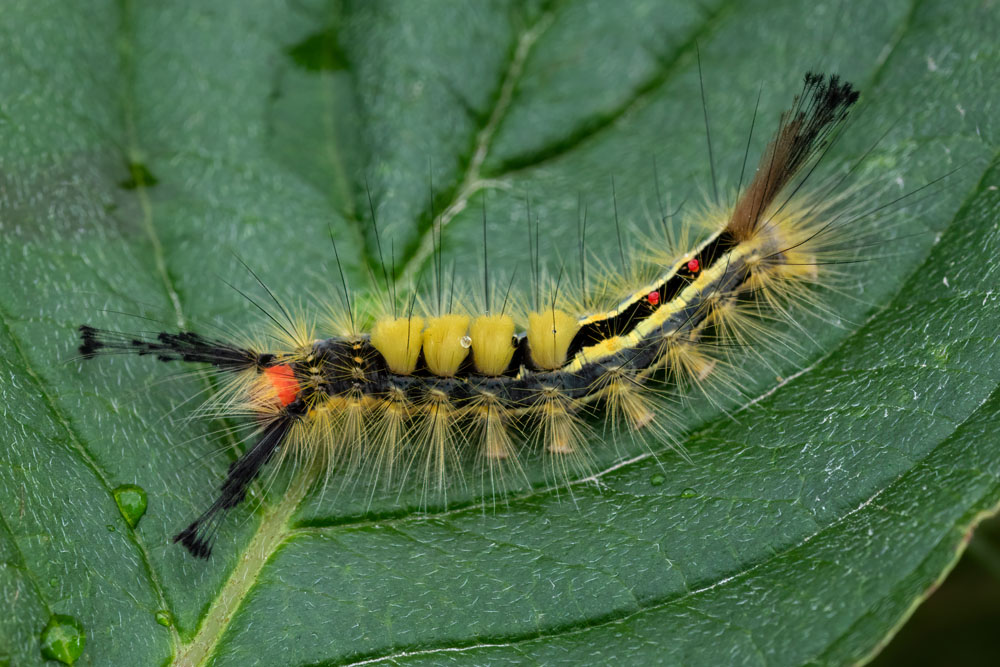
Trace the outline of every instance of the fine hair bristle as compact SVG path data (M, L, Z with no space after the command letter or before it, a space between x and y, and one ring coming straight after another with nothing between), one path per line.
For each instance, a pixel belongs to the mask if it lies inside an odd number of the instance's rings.
M81 343L78 348L81 355L85 358L92 358L104 345L96 338L97 330L87 325L81 325L78 329L81 335Z
M182 544L195 557L206 558L210 555L216 533L218 522L222 515L242 502L250 485L283 443L293 423L287 416L278 419L265 426L258 441L241 457L230 464L227 474L220 488L220 495L205 512L174 536L173 542Z
M805 74L803 90L795 99L791 108L782 113L779 128L761 158L754 178L736 204L726 229L739 242L753 236L776 197L791 181L805 164L825 147L835 130L846 118L849 111L860 95L850 83L841 81L838 75L826 76L812 72Z

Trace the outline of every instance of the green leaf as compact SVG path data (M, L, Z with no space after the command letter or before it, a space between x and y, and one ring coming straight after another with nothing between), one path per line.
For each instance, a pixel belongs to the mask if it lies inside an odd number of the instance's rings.
M982 2L700 2L564 3L94 2L8 1L0 27L0 400L0 598L0 661L23 665L41 662L40 633L59 614L79 620L87 640L77 664L339 664L368 658L399 662L847 663L873 655L950 568L977 522L1000 502L1000 298L998 13ZM837 70L864 90L862 110L825 162L846 166L879 141L858 176L878 189L877 207L944 175L948 178L888 208L892 241L871 249L872 262L849 266L845 290L828 298L839 327L810 316L802 359L765 352L766 365L749 363L743 395L724 404L694 399L678 432L693 460L686 462L665 444L597 446L602 469L594 479L555 489L538 482L493 507L473 485L420 513L418 491L355 487L335 478L326 493L280 484L229 516L211 561L195 561L168 538L209 503L236 450L215 424L187 418L212 383L143 357L76 361L76 326L85 322L123 330L224 326L239 332L260 314L224 281L254 289L235 252L286 302L336 299L340 284L326 236L332 228L350 283L360 285L379 257L367 214L369 185L386 245L402 274L428 276L432 221L444 224L444 253L470 283L479 279L482 192L487 194L491 274L526 273L525 198L540 221L540 250L553 266L575 255L578 201L586 202L590 248L616 248L611 179L622 219L639 223L657 215L653 161L670 207L693 206L711 189L695 55L700 53L722 191L735 187L759 90L754 156L808 69ZM124 484L144 489L149 506L134 527L121 515L113 491ZM167 321L154 324L112 311L147 314Z

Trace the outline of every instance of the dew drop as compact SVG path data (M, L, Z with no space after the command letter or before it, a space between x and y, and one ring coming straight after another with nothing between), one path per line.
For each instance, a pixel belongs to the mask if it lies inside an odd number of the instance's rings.
M155 612L155 619L158 624L165 627L169 627L173 624L173 620L172 615L169 610L162 609Z
M134 529L137 524L147 509L147 495L144 489L136 485L126 484L118 487L113 490L113 495L116 502L122 515L130 526Z
M460 339L460 343L463 348L468 349L472 346L472 340L470 336L466 335Z
M79 621L72 616L57 614L52 616L43 631L40 638L42 655L47 659L56 660L71 666L82 654L85 644L85 632Z
M665 480L665 476L661 474L655 474L651 476L649 481L652 486L659 486L663 484Z
M680 495L681 498L693 498L698 496L698 492L694 488L688 487L683 490Z
M112 524L106 524L106 529L110 532L115 532L116 530L115 526Z

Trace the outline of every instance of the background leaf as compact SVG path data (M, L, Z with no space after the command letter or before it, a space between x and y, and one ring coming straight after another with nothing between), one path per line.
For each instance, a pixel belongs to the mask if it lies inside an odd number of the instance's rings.
M994 2L729 2L536 3L122 2L10 2L0 19L0 397L0 596L0 658L17 665L41 662L38 636L53 613L76 617L88 633L80 664L336 664L377 657L398 662L531 662L842 663L863 659L878 648L952 565L974 525L1000 501L998 309L998 15ZM493 510L473 486L421 514L415 492L291 492L259 498L230 518L211 562L194 561L168 537L207 504L233 455L233 443L188 416L208 381L141 358L73 361L80 322L131 330L153 326L106 310L158 313L173 326L248 326L255 310L222 281L252 284L231 253L238 252L285 301L333 297L338 287L325 234L331 226L355 286L377 258L367 216L366 181L401 272L424 273L433 218L445 222L445 249L466 279L477 280L482 187L489 186L490 265L499 276L525 271L525 198L541 222L541 254L553 263L574 254L578 197L588 208L591 248L613 248L611 177L623 219L640 222L656 216L654 157L671 206L701 199L709 182L694 48L700 46L721 185L734 188L758 91L760 127L771 128L808 69L837 70L864 90L864 108L829 163L847 165L887 132L861 173L887 201L960 167L938 186L893 208L905 227L875 261L855 266L852 294L830 298L843 326L807 322L816 345L794 363L771 357L784 379L756 367L731 420L709 402L696 402L683 421L692 463L656 447L660 465L641 450L602 448L600 481L556 492L540 482ZM120 515L111 491L135 483L148 493L148 510L134 530ZM756 133L751 152L759 151L767 129Z

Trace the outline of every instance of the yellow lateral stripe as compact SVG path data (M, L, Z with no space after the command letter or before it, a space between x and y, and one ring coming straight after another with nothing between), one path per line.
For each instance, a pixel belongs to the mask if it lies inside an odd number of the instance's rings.
M671 278L692 258L700 254L702 250L719 237L724 230L720 230L710 236L700 245L676 263L668 270L661 274L654 280L639 288L619 303L615 309L583 316L579 319L579 326L583 326L615 317L659 287Z
M657 309L633 328L628 334L616 337L614 345L609 345L606 340L580 350L569 364L561 370L572 373L579 371L584 365L600 361L611 356L620 350L633 348L650 333L659 327L672 316L685 308L701 294L707 286L722 278L729 266L737 263L748 253L742 244L715 261L711 267L705 270L690 284L671 300Z

